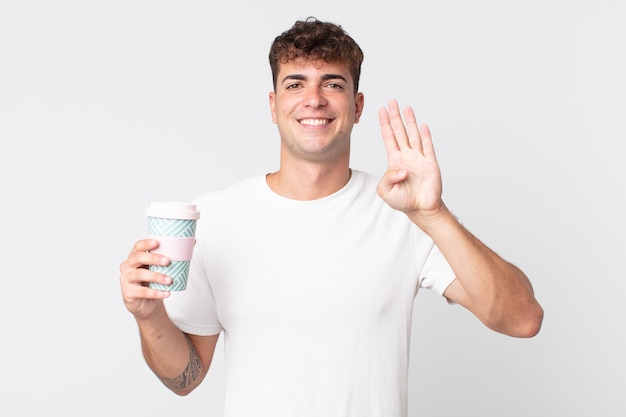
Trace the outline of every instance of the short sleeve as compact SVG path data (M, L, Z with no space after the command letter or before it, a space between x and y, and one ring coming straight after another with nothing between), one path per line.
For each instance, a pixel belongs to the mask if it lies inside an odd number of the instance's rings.
M437 246L433 244L432 248L426 260L420 276L420 287L432 290L441 296L454 280L456 278L455 274L447 261Z
M174 324L185 333L204 336L219 334L223 329L218 317L214 295L206 271L202 248L199 242L194 249L194 252L190 267L187 289L183 291L171 292L170 297L164 300L167 313Z

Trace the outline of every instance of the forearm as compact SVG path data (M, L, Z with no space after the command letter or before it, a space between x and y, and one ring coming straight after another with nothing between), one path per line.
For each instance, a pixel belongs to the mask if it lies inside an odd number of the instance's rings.
M176 394L185 395L192 391L201 381L204 373L201 360L195 347L187 335L186 335L172 323L166 313L164 308L160 308L150 320L138 321L143 354L148 365L164 384Z
M506 334L525 337L534 335L539 329L543 315L543 311L535 299L531 283L521 270L503 259L485 245L460 224L444 205L441 212L436 216L425 219L418 216L410 218L432 238L449 262L463 291L451 291L449 295L457 299L452 300L466 307L491 329Z

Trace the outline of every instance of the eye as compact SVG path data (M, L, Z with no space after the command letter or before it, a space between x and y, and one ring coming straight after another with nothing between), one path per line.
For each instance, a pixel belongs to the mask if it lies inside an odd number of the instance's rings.
M335 82L330 82L326 84L326 88L331 90L342 91L344 88L343 84Z
M291 83L286 85L285 88L289 90L290 89L296 89L302 87L301 83Z

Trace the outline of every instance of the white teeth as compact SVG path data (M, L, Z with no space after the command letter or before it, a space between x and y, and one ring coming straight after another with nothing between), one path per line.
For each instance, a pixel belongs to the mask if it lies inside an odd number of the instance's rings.
M308 125L316 126L323 125L327 124L328 120L326 119L302 119L300 122L301 124Z

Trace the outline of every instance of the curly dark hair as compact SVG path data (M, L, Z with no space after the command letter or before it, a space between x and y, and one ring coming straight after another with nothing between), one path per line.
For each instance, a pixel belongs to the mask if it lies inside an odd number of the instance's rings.
M322 60L329 63L342 63L348 66L354 82L354 93L358 91L361 66L364 56L360 47L340 26L329 22L322 22L312 16L303 21L298 21L288 30L277 36L272 44L269 55L269 60L273 78L274 90L277 85L277 79L280 65L302 57L307 60Z

